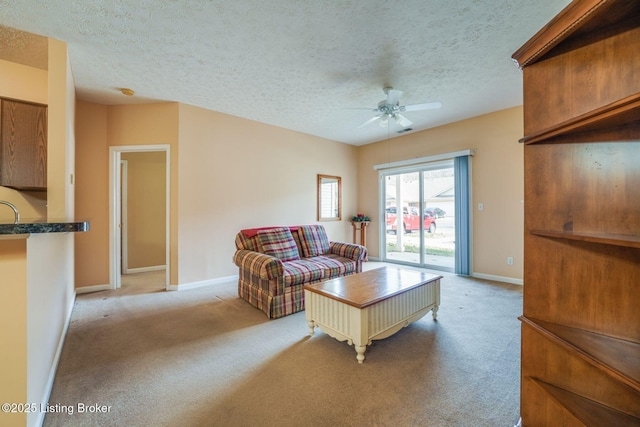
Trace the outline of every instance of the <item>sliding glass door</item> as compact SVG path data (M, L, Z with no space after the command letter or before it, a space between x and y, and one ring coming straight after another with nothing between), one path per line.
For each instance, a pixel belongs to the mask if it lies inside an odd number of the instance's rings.
M469 171L467 165L466 155L462 164L458 158L408 167L391 169L380 172L382 185L381 192L381 204L384 204L384 230L382 241L382 257L384 261L393 262L464 274L468 274L469 253L468 206L469 189L468 182Z

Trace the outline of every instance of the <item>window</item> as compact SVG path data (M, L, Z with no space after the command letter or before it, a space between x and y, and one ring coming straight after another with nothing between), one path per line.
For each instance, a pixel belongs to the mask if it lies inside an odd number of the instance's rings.
M318 221L337 221L341 220L341 178L337 176L322 175L318 175L317 179L318 209Z

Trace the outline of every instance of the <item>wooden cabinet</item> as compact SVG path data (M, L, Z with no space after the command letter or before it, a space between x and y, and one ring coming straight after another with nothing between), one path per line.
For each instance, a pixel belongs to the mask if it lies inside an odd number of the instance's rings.
M0 185L21 190L31 190L42 191L46 190L47 180L47 107L44 105L6 99L1 99L0 107L1 111L0 134Z
M575 0L512 56L523 69L524 103L525 224L524 295L522 325L521 411L523 426L640 426L640 2L636 0Z

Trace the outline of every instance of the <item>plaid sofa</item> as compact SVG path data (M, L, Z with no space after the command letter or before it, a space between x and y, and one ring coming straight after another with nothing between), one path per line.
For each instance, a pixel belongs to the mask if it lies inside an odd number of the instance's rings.
M367 256L367 247L351 243L329 242L323 225L305 225L301 226L270 227L241 230L235 237L236 250L232 261L239 267L238 295L254 306L266 313L268 318L279 318L305 309L303 285L361 272L363 262Z

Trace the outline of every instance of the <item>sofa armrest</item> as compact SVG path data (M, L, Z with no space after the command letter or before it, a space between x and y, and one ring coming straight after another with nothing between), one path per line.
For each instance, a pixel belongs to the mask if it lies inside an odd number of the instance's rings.
M341 242L330 242L330 253L338 255L352 260L357 262L366 260L368 253L367 248L361 245L349 243Z
M282 261L275 257L257 252L248 250L237 250L234 255L233 260L236 265L242 269L244 269L264 280L272 280L284 276L284 267Z

